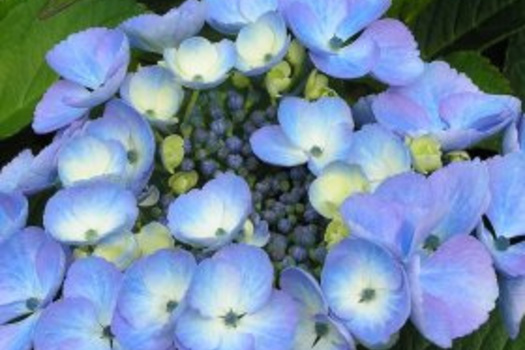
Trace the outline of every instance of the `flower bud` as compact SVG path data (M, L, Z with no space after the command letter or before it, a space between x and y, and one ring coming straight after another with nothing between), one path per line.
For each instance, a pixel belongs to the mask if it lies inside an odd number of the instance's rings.
M324 239L327 244L329 248L335 245L341 241L345 238L349 236L350 232L349 228L344 223L340 216L337 216L331 221L327 227L325 232Z
M196 185L198 181L198 174L194 170L189 172L180 172L172 175L168 181L169 186L175 194L180 195L186 193Z
M315 100L325 96L335 96L337 95L334 90L330 89L328 85L329 81L328 77L324 75L319 73L317 70L313 70L310 74L307 81L304 92L305 98L309 100Z
M267 74L265 78L265 82L266 88L269 94L273 98L280 97L282 93L286 91L290 86L292 81L291 76L292 70L290 64L284 61L283 61L271 69Z
M436 139L431 136L426 135L421 137L412 139L407 139L407 144L410 150L415 170L423 174L427 174L441 168L443 165L441 158L442 154L440 143Z
M139 233L135 235L136 240L140 251L142 256L150 255L160 250L165 249L170 249L174 247L174 240L168 228L158 222L154 221L142 227Z
M304 62L306 58L306 51L304 47L296 40L293 40L290 45L286 56L286 60L296 69L301 66Z
M160 150L161 160L164 167L169 173L173 174L175 169L182 163L184 156L184 140L181 136L174 134L176 135L171 135L165 138L162 142Z

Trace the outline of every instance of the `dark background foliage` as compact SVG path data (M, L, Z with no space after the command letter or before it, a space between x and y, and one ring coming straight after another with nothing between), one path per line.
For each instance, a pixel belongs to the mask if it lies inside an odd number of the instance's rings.
M3 164L26 147L38 150L50 141L50 136L36 136L29 126L34 107L47 88L57 77L45 64L44 58L46 51L70 33L92 26L112 26L133 15L147 11L162 13L181 2L180 0L69 0L0 0L0 104L0 164ZM513 94L525 99L525 0L394 0L389 16L399 18L409 25L417 39L423 56L426 60L443 59L458 69L466 73L486 92L504 94ZM525 350L525 332L514 342L509 340L503 328L498 314L494 313L489 322L473 335L457 341L453 349L464 350ZM420 337L413 327L409 326L402 331L396 350L430 350L437 349ZM493 142L482 146L494 149L499 145ZM452 289L449 293L462 293Z

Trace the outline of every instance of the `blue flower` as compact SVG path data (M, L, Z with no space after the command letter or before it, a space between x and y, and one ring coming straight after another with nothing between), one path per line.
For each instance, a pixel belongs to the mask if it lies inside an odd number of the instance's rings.
M183 86L194 89L209 89L217 86L227 79L228 74L235 64L237 59L236 55L235 46L231 41L224 39L218 43L213 43L202 37L195 37L184 40L178 48L172 48L164 50L164 57L166 64L172 71L177 79Z
M356 348L353 339L346 328L331 316L328 304L319 285L313 276L302 270L297 268L288 268L281 273L280 280L280 285L283 291L287 293L299 304L300 314L300 321L296 333L293 349L296 350L319 349L330 350L352 350Z
M116 312L112 327L119 342L127 350L166 350L173 344L173 326L178 315L184 308L186 293L192 280L197 264L193 256L188 252L181 250L172 251L168 250L162 250L154 254L135 262L125 273L120 293L118 299Z
M121 234L132 229L138 214L138 210L136 200L132 193L113 183L104 181L90 181L59 191L47 202L44 213L44 227L54 238L67 244L78 245L92 245L111 235Z
M139 194L147 183L153 170L155 151L155 142L153 133L149 124L135 110L119 100L113 100L107 104L102 118L90 122L87 126L85 132L88 135L107 141L118 141L124 148L127 155L127 163L124 177L126 186L133 190L134 194Z
M201 189L195 189L178 197L170 206L168 216L170 230L176 239L193 246L211 248L217 248L232 241L239 233L252 210L252 199L249 187L245 180L241 177L228 173L221 174L209 182Z
M524 236L525 221L521 214L522 210L525 210L525 185L522 180L522 176L525 176L525 155L520 152L516 152L505 156L492 158L487 163L489 174L490 196L490 204L486 212L486 217L478 232L480 240L485 244L492 254L496 268L502 273L510 277L516 277L525 276L525 242L512 243L513 239L518 239Z
M273 289L273 268L269 258L261 249L245 245L231 245L216 253L213 257L202 262L198 267L188 293L187 305L177 322L175 330L176 341L184 348L196 350L234 350L255 349L260 350L287 349L292 346L298 318L297 306L289 296L283 292Z
M321 286L331 311L348 329L358 340L368 346L379 346L387 344L406 322L410 314L410 307L411 299L407 276L403 267L396 257L380 246L364 239L356 238L350 238L344 240L329 251L321 275Z
M18 192L6 193L0 192L0 244L25 226L28 215L28 202L25 196L24 196Z
M180 85L175 81L175 77L168 69L158 66L141 67L136 73L130 73L120 89L120 94L122 98L150 121L153 125L164 126L175 123L177 120L175 116L181 106L184 96L184 92Z
M258 1L244 0L203 0L208 9L207 22L215 29L225 34L237 34L244 26L257 21L263 15L267 13L278 9L278 0L262 0Z
M487 320L498 295L498 287L490 255L483 245L470 235L476 227L487 207L489 198L487 169L484 164L478 161L452 164L435 172L428 178L409 172L392 177L381 184L373 194L351 196L342 206L342 216L354 236L370 240L388 249L404 264L410 279L412 302L411 319L420 332L429 340L442 347L450 347L453 340L473 332ZM463 293L450 293L451 290L461 290Z
M81 350L106 349L119 349L118 345L114 342L110 327L122 278L121 274L116 267L102 259L93 257L76 261L69 269L63 288L63 298L51 305L43 312L35 331L35 348L41 350L50 350L72 348Z
M500 292L499 305L505 326L509 334L512 339L517 339L520 333L521 325L523 319L525 315L525 298L523 297L525 294L525 277L519 277L515 278L506 276L500 276L499 281Z
M377 96L373 102L373 111L378 122L401 135L415 137L430 134L439 140L444 150L454 150L466 148L501 131L518 117L521 105L520 101L514 97L503 95L492 95L483 93L464 75L457 72L446 63L440 61L427 64L424 72L416 81L404 87L392 87L385 92Z
M0 348L4 350L32 349L34 330L43 310L52 302L60 288L66 267L66 258L65 253L61 246L40 229L36 228L27 228L0 245Z
M244 74L248 76L255 75L261 75L269 70L284 58L290 43L290 38L287 34L286 24L280 14L276 12L270 12L260 17L257 21L247 25L241 29L237 38L236 43L237 59L236 68Z
M61 128L80 118L91 108L104 102L117 92L125 76L130 58L128 41L123 31L101 28L92 28L82 32L73 34L53 48L47 55L47 63L65 80L59 80L48 90L36 108L33 124L33 129L38 133L47 133Z
M151 14L145 14L133 17L125 21L120 25L120 29L124 31L129 39L131 46L146 51L158 53L162 54L165 49L178 46L183 40L199 33L204 25L207 11L205 5L199 1L195 0L187 0L178 7L172 9L163 15Z
M293 97L289 97L282 100L278 112L279 125L266 126L258 130L251 136L250 141L254 153L262 160L269 163L282 166L294 166L307 163L310 170L315 174L319 174L322 169L331 162L345 159L348 153L349 141L353 132L353 122L350 107L340 98L322 98L315 102L311 102Z
M318 69L329 75L339 78L351 79L363 76L370 73L383 82L394 85L403 85L411 81L421 74L423 70L423 63L420 58L416 43L412 35L405 25L399 21L390 19L377 21L390 6L390 0L347 1L331 0L326 1L306 0L282 0L281 7L291 29L295 35L310 51L310 57ZM393 62L403 62L402 66ZM362 35L357 34L363 30Z
M111 140L101 140L91 136L87 135L75 138L63 146L59 153L57 161L59 177L63 185L67 187L86 180L105 178L118 182L122 182L128 161L126 152L124 148L119 142Z

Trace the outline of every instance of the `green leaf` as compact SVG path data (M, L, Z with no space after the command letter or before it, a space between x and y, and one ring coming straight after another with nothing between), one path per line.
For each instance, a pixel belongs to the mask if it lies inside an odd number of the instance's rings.
M453 53L445 57L445 60L449 62L451 66L459 71L464 73L482 90L488 93L499 94L513 94L513 89L512 89L509 81L502 72L485 57L479 53L474 51L463 51Z
M525 1L521 0L435 0L422 11L411 26L420 46L422 52L426 58L434 58L459 49L464 50L481 50L517 32L525 26Z
M504 72L510 81L512 86L521 99L525 102L525 30L522 30L521 32L515 35L510 39L507 54Z
M422 10L426 8L433 0L394 0L388 12L388 17L392 17L397 18L407 23L412 22Z
M57 77L47 66L44 58L47 51L70 34L94 26L114 26L129 17L143 12L144 7L131 0L9 0L0 3L0 41L2 45L0 49L0 116L0 139L12 135L31 122L33 115L33 110L44 93Z
M525 349L525 332L522 331L517 339L513 341L508 336L503 326L502 320L498 311L494 311L492 315L491 319L477 331L471 335L455 341L452 348L454 350L521 350ZM431 344L420 335L412 325L408 325L402 330L398 343L390 350L440 350L440 348Z

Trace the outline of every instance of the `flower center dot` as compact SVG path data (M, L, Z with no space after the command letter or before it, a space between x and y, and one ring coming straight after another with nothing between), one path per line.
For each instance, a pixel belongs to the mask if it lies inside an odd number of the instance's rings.
M167 303L166 308L167 312L169 313L173 312L173 311L178 305L179 304L175 301L172 300Z
M34 311L38 308L40 304L40 300L37 298L30 298L26 300L26 308L31 311L33 312Z
M273 59L273 55L271 53L267 53L264 57L264 61L267 63L271 61Z
M508 238L501 236L499 236L495 241L495 246L498 251L506 251L510 246L510 242Z
M219 237L222 236L226 235L227 233L227 231L225 229L221 228L220 228L216 230L215 235Z
M224 321L225 325L231 328L236 328L239 324L240 320L244 317L244 314L240 315L237 314L232 311L229 311L226 315L222 317Z
M196 74L193 78L193 81L198 82L203 82L204 80L203 76L199 74L197 76Z
M376 296L376 292L374 289L370 288L365 288L361 293L360 299L359 302L362 303L367 303L374 300Z
M138 158L138 153L134 150L129 150L127 153L127 158L129 162L130 163L132 164L137 162Z
M435 235L430 235L425 241L423 248L428 251L433 252L435 252L439 247L441 243L441 241L439 237Z
M85 234L85 237L87 241L94 241L98 237L98 233L97 231L93 229L89 229Z
M310 152L312 156L317 158L321 156L323 154L323 150L318 146L315 146L311 148Z

